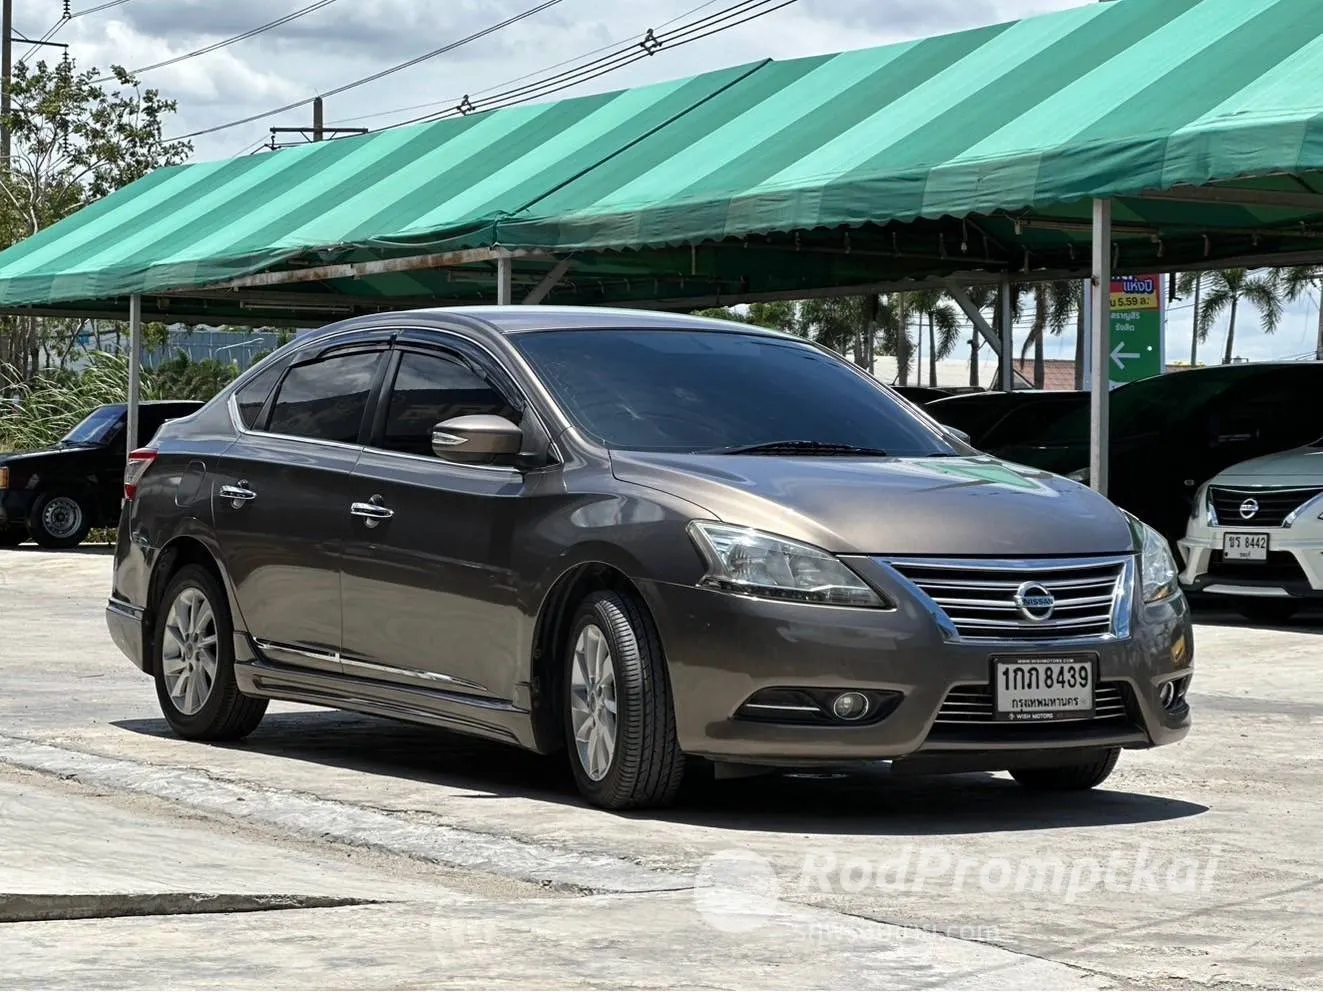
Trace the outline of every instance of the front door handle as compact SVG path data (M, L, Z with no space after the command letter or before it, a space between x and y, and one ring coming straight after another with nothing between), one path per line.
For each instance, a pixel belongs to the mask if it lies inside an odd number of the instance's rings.
M390 519L394 514L394 510L382 505L383 499L380 495L375 495L367 502L357 502L351 503L350 514L364 519L365 525L370 528L378 526L381 521Z
M219 490L219 494L222 498L230 501L232 508L240 510L247 502L256 498L257 493L249 488L246 480L241 480L238 485L222 485Z

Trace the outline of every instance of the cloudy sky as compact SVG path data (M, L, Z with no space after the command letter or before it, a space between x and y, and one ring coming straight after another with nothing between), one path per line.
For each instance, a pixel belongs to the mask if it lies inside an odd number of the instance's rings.
M209 129L314 97L426 53L540 5L535 0L228 0L71 0L74 15L51 38L64 44L81 69L119 64L133 70L196 51L310 6L316 8L285 24L226 47L140 74L143 82L178 100L179 112L166 130L169 137ZM603 48L638 41L650 27L660 35L726 9L736 0L561 0L545 10L480 39L376 81L326 97L326 124L375 128L455 105L468 93L481 106L481 93ZM1094 0L798 0L782 9L685 46L661 51L566 92L579 94L628 87L771 57L781 59L876 45L967 28L1080 5ZM1275 337L1261 335L1252 316L1238 328L1238 353L1248 358L1286 357L1311 348L1317 311L1310 302L1295 305ZM270 126L306 126L312 119L307 106L193 138L196 159L214 159L249 153L270 139ZM40 38L59 22L64 0L15 0L15 30L27 38ZM1189 309L1171 312L1168 356L1189 356ZM31 49L18 43L14 58L57 58L59 49ZM1072 339L1054 339L1048 349L1056 358L1073 355ZM1220 347L1220 331L1213 331L1206 350Z

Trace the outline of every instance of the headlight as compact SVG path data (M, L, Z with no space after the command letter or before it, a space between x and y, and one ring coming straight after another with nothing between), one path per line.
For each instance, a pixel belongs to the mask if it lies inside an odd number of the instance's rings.
M1167 540L1153 528L1126 511L1122 511L1128 519L1137 543L1141 549L1140 564L1140 582L1143 602L1149 604L1164 601L1178 592L1178 569Z
M754 530L706 521L693 521L687 530L710 567L702 583L728 591L761 597L840 606L879 608L887 606L884 600L843 563L825 551L809 545Z
M1087 485L1089 482L1089 468L1082 468L1066 474L1065 478L1080 483Z

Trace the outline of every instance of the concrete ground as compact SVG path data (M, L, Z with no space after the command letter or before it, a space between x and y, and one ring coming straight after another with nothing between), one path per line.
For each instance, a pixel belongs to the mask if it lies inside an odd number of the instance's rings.
M171 737L159 716L152 686L110 644L102 616L111 559L97 548L55 555L25 548L0 555L0 987L34 988L225 987L324 988L528 987L1027 988L1323 988L1323 816L1318 784L1323 778L1323 617L1281 630L1253 629L1210 614L1196 632L1195 729L1181 745L1126 755L1102 790L1074 797L1034 797L1000 774L895 780L883 771L840 776L780 776L694 787L667 813L618 816L583 807L560 763L424 728L292 705L276 705L250 740L232 748L191 744Z

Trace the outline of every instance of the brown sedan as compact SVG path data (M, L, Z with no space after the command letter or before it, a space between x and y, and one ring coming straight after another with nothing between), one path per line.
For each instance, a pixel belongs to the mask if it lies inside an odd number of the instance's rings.
M189 417L166 425L129 463L108 622L117 645L155 681L162 712L179 735L198 740L238 739L256 729L270 699L296 700L441 726L547 753L565 750L583 795L605 808L669 803L695 760L765 769L885 760L922 771L1007 770L1028 787L1087 789L1107 778L1121 749L1170 744L1188 731L1192 627L1165 541L1082 484L987 457L836 354L789 335L700 318L618 310L514 307L414 311L345 321L294 340Z

